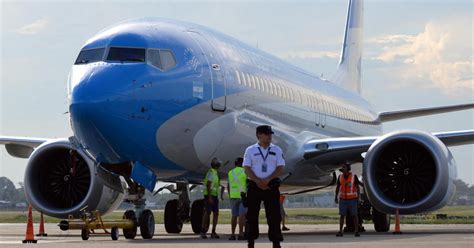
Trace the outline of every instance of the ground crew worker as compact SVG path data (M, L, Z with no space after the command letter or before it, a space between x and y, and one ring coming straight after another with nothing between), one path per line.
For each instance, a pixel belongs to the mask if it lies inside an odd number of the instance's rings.
M245 225L246 220L247 208L243 206L242 197L242 193L246 194L247 186L247 177L244 168L242 168L243 159L244 158L240 157L235 159L235 168L234 168L228 172L228 190L230 201L232 217L231 220L231 235L229 240L243 240L245 239L243 230ZM235 230L237 225L237 220L238 218L239 232L238 238L235 234Z
M361 235L359 233L358 214L357 210L358 206L358 202L360 193L359 188L360 183L356 175L351 173L351 165L347 163L342 166L342 171L343 173L339 175L337 182L336 190L335 195L335 200L336 204L339 204L340 224L339 232L335 235L339 237L343 236L343 231L344 221L347 213L349 212L352 217L354 226L354 234L357 238Z
M213 214L213 225L211 235L210 237L214 239L218 239L219 237L216 232L216 228L218 220L219 210L219 205L218 194L220 186L220 180L218 174L218 170L222 163L216 158L212 158L211 167L207 173L204 179L203 186L204 184L204 199L205 205L202 224L201 238L206 239L207 237L206 233L209 226L211 211ZM224 189L222 186L221 191L221 201L223 198L223 193Z
M279 201L280 203L280 207L281 221L282 225L281 230L284 231L288 231L290 230L287 226L286 228L285 221L287 216L284 208L284 204L286 196L284 195L280 195Z
M282 233L280 227L281 220L279 198L280 194L279 190L280 182L279 176L282 176L285 163L281 148L271 143L273 131L269 125L257 126L256 135L259 142L247 148L245 152L243 165L248 178L247 204L248 208L247 217L248 248L254 248L254 240L258 238L259 234L258 219L261 203L263 200L266 214L267 222L269 227L268 234L269 239L273 244L273 248L280 248L280 243L283 239Z

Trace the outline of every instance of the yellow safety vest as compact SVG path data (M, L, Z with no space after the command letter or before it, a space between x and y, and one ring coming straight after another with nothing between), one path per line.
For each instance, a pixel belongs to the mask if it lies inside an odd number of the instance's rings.
M241 198L241 192L246 192L247 174L246 176L244 168L240 167L235 167L235 168L231 170L228 172L229 184L229 188L230 198L239 199Z
M217 170L211 168L207 173L204 179L204 183L203 181L204 187L204 195L208 195L207 186L208 180L208 176L210 175L212 176L211 189L211 195L214 196L218 196L219 187L220 183L220 180L218 176Z

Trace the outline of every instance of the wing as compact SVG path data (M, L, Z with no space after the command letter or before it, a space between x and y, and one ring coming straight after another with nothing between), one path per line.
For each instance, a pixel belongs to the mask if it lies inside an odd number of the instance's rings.
M28 158L36 147L49 140L50 139L42 138L19 137L5 136L0 136L0 144L6 145L5 146L5 147L8 153L12 156L20 158Z
M446 106L439 107L425 108L406 110L383 112L379 113L379 118L381 122L395 121L398 120L417 117L444 113L465 110L474 108L474 103L469 103L471 104L466 104Z
M317 158L319 162L330 164L340 164L346 161L360 162L364 161L361 155L369 149L369 147L380 137L372 136L370 137L359 137L337 138L332 138L315 140L311 140L304 145L304 159L309 160ZM456 146L470 144L474 144L474 130L465 130L463 131L441 132L432 134L443 142L447 146Z

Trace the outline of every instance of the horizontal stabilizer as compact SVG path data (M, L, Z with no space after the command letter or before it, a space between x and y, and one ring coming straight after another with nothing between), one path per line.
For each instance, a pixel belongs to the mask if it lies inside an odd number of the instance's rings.
M379 118L381 122L386 122L399 120L430 115L437 114L445 113L470 109L474 108L474 103L470 103L468 104L464 104L447 106L427 108L416 109L384 112L379 112Z

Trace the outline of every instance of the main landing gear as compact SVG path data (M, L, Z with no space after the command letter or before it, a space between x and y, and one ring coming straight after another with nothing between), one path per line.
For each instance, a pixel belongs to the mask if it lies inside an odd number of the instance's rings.
M204 201L201 199L193 202L192 206L190 206L190 202L189 193L196 185L189 187L189 183L185 182L177 182L176 185L176 189L171 185L169 185L159 189L157 192L166 189L175 194L178 195L178 199L169 200L166 204L164 214L164 220L165 230L169 233L180 233L182 229L184 223L191 222L193 232L197 234L201 232L202 226L202 220L204 205Z

